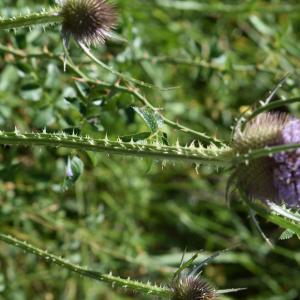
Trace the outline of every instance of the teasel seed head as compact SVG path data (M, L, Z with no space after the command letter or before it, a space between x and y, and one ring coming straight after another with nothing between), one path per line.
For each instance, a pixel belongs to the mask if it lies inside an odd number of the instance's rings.
M182 275L173 283L172 288L173 293L172 300L217 300L217 294L215 289L198 275L194 275L188 274L190 275Z
M249 200L258 199L264 202L270 201L280 205L284 204L288 208L300 209L300 148L296 150L273 154L271 157L263 157L250 160L247 164L243 163L236 166L231 178L231 185L233 184L246 195ZM236 153L245 154L252 150L279 145L284 145L300 143L300 120L286 113L269 112L260 114L246 124L244 128L237 128L234 135L232 147L235 149Z
M88 46L92 44L103 43L111 36L111 32L116 25L117 17L115 8L105 0L62 0L61 5L60 14L63 18L62 25L62 34L65 43L67 46L71 35L75 40Z

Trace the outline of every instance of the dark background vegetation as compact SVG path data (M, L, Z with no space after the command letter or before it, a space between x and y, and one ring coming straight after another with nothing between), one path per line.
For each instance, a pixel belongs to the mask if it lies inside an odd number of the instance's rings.
M9 233L74 262L100 271L168 285L185 249L189 252L201 251L200 260L212 252L240 244L237 248L217 259L205 269L204 276L218 288L249 287L244 291L230 295L225 299L278 300L291 300L300 298L299 239L278 240L282 230L260 219L263 230L277 245L273 250L265 243L249 219L247 208L236 196L230 209L225 202L225 188L229 172L208 167L200 167L197 174L194 166L182 163L168 164L162 168L162 163L138 158L128 158L61 149L17 147L6 146L0 150L0 231ZM300 11L293 13L269 13L268 11L237 13L233 9L244 3L266 4L268 8L281 4L297 4L299 1L221 1L232 6L233 10L226 13L202 13L193 9L184 10L164 6L164 1L144 0L115 0L119 13L119 25L116 32L129 43L113 41L93 49L96 56L121 72L160 86L177 88L170 91L142 88L141 92L166 116L192 128L230 141L231 127L242 111L263 99L287 72L292 73L277 96L295 97L300 95L299 83L300 47L299 39ZM71 70L64 72L62 63L59 59L33 55L44 51L60 56L63 51L59 26L50 26L44 31L42 27L0 33L0 44L22 50L31 57L20 58L0 48L0 130L39 131L43 130L76 132L101 138L107 133L111 138L146 131L146 125L131 107L142 105L130 95L77 82ZM117 291L105 284L82 278L0 242L0 299L150 299L150 297ZM93 78L113 82L116 78L91 62L73 41L70 46L70 54L78 66ZM53 1L3 0L0 4L1 16L15 15L53 5ZM66 191L62 190L68 157L79 156L85 165L83 173L76 183ZM164 126L171 144L178 138L183 144L192 142L192 137ZM214 7L217 1L202 1ZM296 114L298 109L296 105L289 108Z

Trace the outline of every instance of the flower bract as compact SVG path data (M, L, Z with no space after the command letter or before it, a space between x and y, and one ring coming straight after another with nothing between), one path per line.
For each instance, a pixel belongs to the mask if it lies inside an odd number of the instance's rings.
M246 163L241 163L236 167L232 177L233 181L238 189L244 193L250 200L258 199L266 202L270 201L280 205L283 204L289 208L300 208L300 149L273 154L271 157L263 157L251 160ZM233 140L233 147L238 154L245 154L253 150L267 147L300 143L300 120L286 113L270 112L260 114L246 124L244 128L237 128Z

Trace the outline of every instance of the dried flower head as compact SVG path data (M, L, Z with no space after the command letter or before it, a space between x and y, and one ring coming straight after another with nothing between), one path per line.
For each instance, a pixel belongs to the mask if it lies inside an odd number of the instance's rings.
M113 6L109 4L106 0L64 0L61 4L60 14L63 18L62 25L62 32L65 43L67 44L71 35L79 42L81 42L87 45L99 43L104 43L106 39L110 37L111 31L116 26L116 12Z
M197 276L191 275L185 275L187 276L182 276L176 280L173 284L172 288L173 294L172 300L217 300L217 294L215 289L198 275Z
M251 160L246 164L240 164L236 167L231 180L250 200L255 199L259 199L263 201L270 201L279 204L284 204L289 208L300 208L300 149L275 154L271 157L264 157ZM233 140L233 147L237 153L243 154L247 153L251 150L271 146L300 143L300 119L295 118L286 113L268 112L270 113L263 113L246 123L244 130L237 128Z

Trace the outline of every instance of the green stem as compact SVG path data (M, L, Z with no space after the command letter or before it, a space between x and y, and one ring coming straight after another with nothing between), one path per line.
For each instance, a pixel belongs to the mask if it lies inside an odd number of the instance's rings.
M248 153L241 155L236 154L235 162L244 162L248 163L251 160L262 157L269 156L269 157L276 153L278 153L288 151L292 151L297 149L300 148L300 143L295 143L297 144L287 144L269 147L265 146L267 147L252 150L250 149L249 148Z
M157 6L165 7L179 10L194 11L205 14L223 14L234 15L238 14L263 13L263 14L270 13L276 14L289 13L299 13L300 9L300 4L291 4L277 3L279 4L267 3L251 2L243 4L244 3L239 3L238 5L234 5L221 3L201 3L194 1L187 1L165 0L155 0Z
M46 251L40 249L25 242L21 241L14 237L4 234L0 233L0 240L13 246L21 249L27 252L35 255L49 262L53 263L80 275L99 281L108 283L114 286L126 289L131 289L135 291L158 296L166 298L171 296L172 292L171 290L165 287L162 287L148 283L147 284L133 280L129 279L124 279L117 276L113 276L112 274L105 274L95 271L86 268L78 265L73 264L55 255L51 254Z
M81 150L85 151L104 152L108 154L115 154L139 157L145 157L165 161L184 161L198 164L207 163L219 166L226 166L232 159L233 154L231 149L227 147L219 148L213 146L205 148L203 147L195 147L193 144L187 147L183 147L178 144L175 146L168 146L158 143L152 144L148 144L129 142L124 142L120 140L116 141L111 141L107 138L103 139L94 139L87 137L81 137L74 135L67 135L63 133L50 134L48 133L21 133L16 130L15 132L0 132L0 144L7 145L20 145L39 146L62 147Z
M88 47L86 47L83 43L79 43L79 45L86 55L99 66L105 70L108 71L122 79L126 81L131 82L137 85L145 87L151 88L155 87L153 85L139 80L123 74L115 70L111 67L107 65L95 57Z
M224 64L221 64L199 58L193 59L176 57L162 56L151 56L147 57L141 57L136 60L139 61L149 61L153 64L167 64L180 65L184 65L192 67L200 67L208 69L212 69L221 72L227 71L228 67ZM280 72L284 72L283 70L279 70L275 68L270 68L270 66L267 67L262 64L250 65L237 64L233 64L231 67L233 71L240 72L253 72L253 74L258 71L274 74Z
M172 297L173 291L169 288L165 287L156 285L149 282L145 284L141 282L129 279L124 279L117 276L113 276L112 274L105 274L71 263L64 259L41 249L34 246L24 241L21 241L13 236L0 233L0 240L6 243L23 250L28 253L33 254L45 260L50 263L53 263L63 268L80 275L89 278L102 282L110 284L114 287L120 287L118 288L128 289L150 295L157 296L164 298L168 298ZM243 288L219 290L215 291L218 295L236 292L245 289Z
M146 97L141 94L137 88L128 87L120 84L118 82L114 83L108 83L100 80L96 80L91 78L85 74L73 63L67 52L67 58L66 63L69 68L76 74L81 77L81 79L90 84L95 84L102 87L112 89L132 95L144 105L150 108L151 110L158 111L159 109L155 107L150 103ZM216 138L209 136L206 134L192 129L180 124L179 122L174 122L166 117L160 113L162 119L165 124L172 128L191 135L199 140L208 144L212 143L216 145L220 146L224 145L224 142ZM23 51L2 45L0 45L0 50L4 51L23 58L38 57L42 57L52 59L57 59L64 63L64 59L58 55L55 55L51 53L47 53L29 54Z
M139 92L137 88L134 88L123 86L118 83L113 84L102 82L104 81L95 80L91 79L87 76L75 66L71 60L67 60L67 65L76 73L83 78L86 82L92 83L117 90L126 93L133 95L137 99L144 105L154 111L158 111L158 109L151 104L146 97ZM212 143L219 146L224 145L224 142L216 138L208 136L207 134L197 131L182 125L169 119L161 114L160 114L162 119L164 123L172 128L194 136L198 138L201 141L208 143ZM97 61L101 63L103 62Z
M165 161L181 161L199 164L206 163L217 166L229 166L238 163L247 163L249 160L278 153L284 151L291 151L300 148L300 144L292 144L275 146L261 149L255 149L250 153L237 156L236 152L231 148L227 146L219 147L214 146L204 147L202 146L196 147L193 143L188 146L180 146L178 142L173 146L168 146L157 142L153 144L149 144L134 142L123 142L122 140L112 141L107 138L103 139L93 139L89 137L85 137L73 135L68 135L64 133L21 133L17 130L14 132L6 132L0 131L0 144L5 145L16 145L62 147L73 149L77 149L85 151L104 152L108 154L114 154L138 157L145 157Z
M243 125L247 122L248 122L254 118L258 115L266 111L268 111L267 112L279 107L283 107L293 103L297 103L300 102L300 97L295 97L297 98L286 99L282 99L270 102L270 103L264 105L264 104L262 105L254 111L251 115L246 118L246 122Z
M0 19L0 30L9 29L14 29L22 27L28 27L36 25L45 25L51 23L61 23L63 18L59 15L58 11L44 11L46 12L34 13L22 16L7 18L9 19Z

